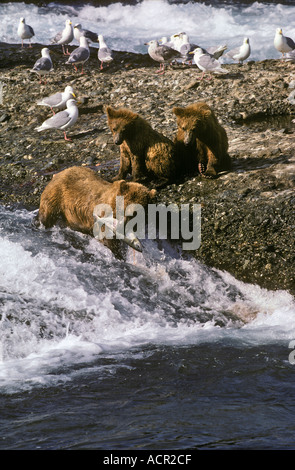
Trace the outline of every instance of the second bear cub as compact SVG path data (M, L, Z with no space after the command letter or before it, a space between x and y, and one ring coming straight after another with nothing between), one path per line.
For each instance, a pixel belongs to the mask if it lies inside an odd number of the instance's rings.
M174 106L173 111L177 118L177 122L178 128L175 143L179 152L182 150L184 155L189 155L189 159L191 163L197 161L199 172L206 177L215 177L217 173L231 168L231 161L228 152L228 138L225 130L219 123L212 109L205 102L200 102L189 105L184 108Z

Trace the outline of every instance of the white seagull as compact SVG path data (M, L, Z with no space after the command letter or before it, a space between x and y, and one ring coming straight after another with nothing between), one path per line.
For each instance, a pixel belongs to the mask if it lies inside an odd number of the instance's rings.
M169 63L176 59L180 59L182 55L178 51L172 48L165 45L160 45L157 40L152 40L144 44L149 46L148 51L149 56L154 60L160 63L160 68L155 72L157 73L164 74L165 68L165 64Z
M72 139L67 137L66 132L67 129L75 124L78 118L79 112L76 103L77 102L73 99L68 100L66 105L67 109L59 112L53 116L43 122L42 125L34 129L40 132L50 129L56 129L64 131L64 139L68 141Z
M53 43L62 45L62 48L64 55L69 55L68 48L66 53L64 47L66 45L67 45L72 42L72 41L74 37L73 33L73 29L71 20L66 20L65 27L62 32L57 33L56 36L50 41Z
M80 39L80 46L73 51L72 52L69 57L66 63L67 64L72 64L77 72L77 65L80 64L82 65L81 71L82 75L84 73L83 68L84 63L89 59L90 55L89 46L87 38L85 36L81 36Z
M50 52L48 48L42 48L41 53L42 57L38 59L35 63L33 67L30 71L38 74L40 79L40 85L42 82L42 78L41 80L42 75L45 75L49 73L53 70L53 66L52 61L50 56ZM46 82L46 77L45 79L45 84Z
M189 53L196 49L198 47L200 47L198 45L190 43L188 35L185 33L181 33L179 34L180 40L180 42L177 49L179 51L183 58L183 62L192 60L190 59Z
M221 74L225 74L229 72L226 69L222 68L221 64L210 54L208 52L204 52L201 48L197 48L189 54L194 54L194 60L199 69L203 72L201 77L201 81L203 78L206 71L210 72L210 79L212 78L211 75L211 71L212 73Z
M58 92L54 94L47 97L45 97L37 101L37 105L50 107L51 111L55 114L54 108L57 109L62 110L66 108L66 104L69 99L76 98L76 96L72 87L73 86L66 86L63 92Z
M21 38L22 42L22 48L23 46L23 40L25 39L29 39L30 42L29 47L32 47L31 43L31 39L35 34L33 28L25 23L25 18L21 18L19 24L17 33L20 38Z
M74 38L80 43L80 38L82 35L84 36L92 42L98 42L98 35L95 33L89 30L85 29L83 29L80 23L74 25L73 34L74 34Z
M289 52L295 49L295 43L291 38L284 36L281 28L276 28L276 33L274 39L274 46L284 57L284 54Z
M102 35L99 35L98 38L99 43L98 58L101 64L99 69L103 69L103 63L105 63L110 64L113 60L112 50L107 46L104 39Z
M242 45L238 47L233 49L226 53L225 57L229 57L233 59L233 60L237 60L239 63L243 63L243 61L247 59L250 55L251 51L250 45L249 38L244 38L243 43Z

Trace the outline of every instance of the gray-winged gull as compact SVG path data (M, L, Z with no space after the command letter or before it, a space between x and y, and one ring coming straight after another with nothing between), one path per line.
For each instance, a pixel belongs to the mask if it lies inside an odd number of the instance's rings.
M73 34L74 32L74 38L79 42L80 42L80 38L82 35L84 36L92 42L98 42L98 35L95 33L89 30L85 29L83 29L80 23L74 25Z
M243 43L242 45L229 51L225 54L225 57L229 57L233 59L233 60L237 60L239 63L243 63L243 61L247 59L250 55L251 51L250 45L249 38L244 38Z
M22 42L22 48L23 46L23 40L25 39L29 39L30 43L29 42L29 47L32 47L31 43L31 39L35 34L33 28L25 23L25 18L22 17L20 20L17 33L20 38L21 38Z
M277 28L276 31L274 39L274 46L284 57L284 54L289 52L295 49L295 43L291 38L284 36L281 28Z
M190 42L188 35L184 32L179 33L171 37L176 41L178 36L179 38L178 42L174 42L175 48L180 52L183 57L185 61L190 60L189 54L197 48L201 48L204 53L208 53L216 59L220 58L226 49L227 49L227 45L213 46L207 47L206 49L196 44Z
M215 46L207 47L207 50L203 49L203 51L208 53L214 58L217 60L221 57L227 48L227 45L222 45L218 46Z
M173 60L181 58L181 54L176 50L165 45L160 45L157 40L152 40L144 44L149 46L148 49L148 53L152 59L160 63L160 67L156 73L164 74L165 69L165 64L172 62Z
M101 64L100 65L100 69L103 69L103 64L105 63L110 64L113 60L112 50L108 47L102 35L99 35L98 37L99 43L98 58Z
M48 48L42 48L41 53L42 57L38 59L35 63L33 67L30 71L38 74L40 79L40 85L42 82L42 78L41 80L42 75L46 75L47 74L53 70L53 66L52 61L50 56L50 52ZM45 79L45 84L46 82L46 77Z
M51 111L55 114L54 108L57 109L61 110L65 108L66 108L66 104L69 99L76 98L72 86L66 86L63 92L58 92L54 94L47 97L45 97L37 101L37 105L50 107Z
M80 39L80 46L73 51L70 55L66 63L67 64L72 64L77 72L77 67L78 63L82 65L81 73L83 74L83 66L85 62L89 59L90 55L89 46L87 38L85 36L81 36Z
M76 122L79 114L75 99L68 100L66 105L67 109L59 112L42 123L42 125L34 129L39 132L50 129L56 129L64 131L64 140L72 140L67 137L66 132L68 128L73 126Z
M190 54L194 54L194 60L199 69L203 72L201 77L201 81L203 79L205 72L210 72L210 79L212 78L211 76L211 72L217 74L225 74L229 72L226 69L222 68L221 64L210 54L206 52L204 52L201 48L197 48L192 52L190 52Z
M183 61L183 62L190 61L191 61L190 52L194 51L195 49L199 47L198 45L190 43L188 35L185 33L180 33L179 35L180 41L178 44L177 50L179 51L182 57Z
M67 45L72 42L72 41L74 37L73 33L73 29L71 20L66 20L65 27L62 31L56 34L56 36L50 41L53 43L62 45L62 48L64 55L69 55L68 48L66 53L64 47L66 45Z

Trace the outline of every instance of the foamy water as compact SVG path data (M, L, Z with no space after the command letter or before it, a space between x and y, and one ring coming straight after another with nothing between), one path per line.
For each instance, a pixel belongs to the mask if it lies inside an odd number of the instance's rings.
M20 43L17 33L18 22L21 16L25 17L27 22L34 28L35 33L34 42L50 45L50 40L56 33L64 28L65 20L70 18L74 24L81 23L82 27L104 35L109 46L116 50L146 53L148 48L143 44L150 39L159 39L163 36L169 36L184 30L189 36L190 40L204 47L227 44L229 49L241 45L244 37L249 37L252 50L252 54L248 60L260 60L281 57L273 45L274 34L277 27L282 27L285 35L295 39L295 5L268 4L255 2L249 6L239 5L228 5L212 6L199 3L175 3L164 0L145 0L135 5L129 5L123 2L100 7L88 5L77 7L60 5L56 3L51 3L45 7L38 7L32 4L16 3L0 3L0 40L9 43Z
M227 273L209 269L194 260L184 260L166 251L160 250L155 241L144 241L144 254L130 252L127 262L119 261L105 248L94 239L67 229L37 230L30 225L35 213L24 211L13 212L0 208L1 227L0 232L0 309L0 387L7 392L54 385L71 380L76 373L76 366L80 364L83 370L95 368L95 360L100 357L118 357L122 359L145 354L144 349L149 345L156 347L167 345L175 347L221 342L249 347L255 345L287 343L295 338L295 302L293 297L285 291L274 292L240 282ZM237 321L233 314L248 320L247 324Z

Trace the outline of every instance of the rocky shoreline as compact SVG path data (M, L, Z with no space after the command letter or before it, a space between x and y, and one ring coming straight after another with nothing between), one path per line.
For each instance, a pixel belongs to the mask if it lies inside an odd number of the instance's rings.
M176 120L172 110L173 106L184 106L201 100L211 105L228 135L233 166L232 172L220 174L217 179L207 180L198 175L158 190L158 202L202 204L202 239L200 248L194 253L195 257L207 265L226 270L239 279L271 289L286 289L295 295L295 191L295 125L292 121L295 113L295 105L288 100L295 75L295 63L278 60L251 61L242 65L232 64L224 66L230 71L226 76L215 76L212 81L199 81L200 71L194 66L169 68L165 74L160 76L155 73L157 66L147 55L116 52L114 63L108 68L100 71L95 48L91 48L91 57L85 67L85 74L76 73L73 68L65 63L60 46L50 46L54 68L45 85L40 85L37 76L29 71L40 54L42 45L34 44L32 49L0 43L0 77L2 93L2 103L0 107L0 205L37 209L42 191L54 173L73 165L85 165L97 170L102 177L109 179L116 174L119 164L119 149L113 142L104 111L104 105L125 106L139 113L156 129L172 139L176 132ZM51 131L38 134L34 129L52 114L49 109L36 105L37 99L63 89L68 84L72 85L80 101L78 122L69 132L72 142L64 142L62 133Z

